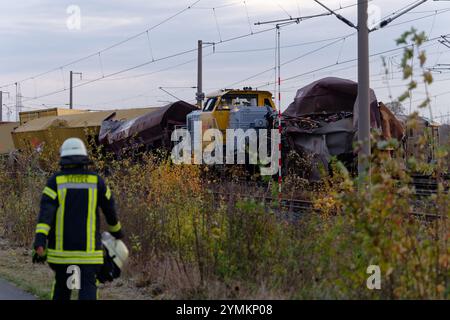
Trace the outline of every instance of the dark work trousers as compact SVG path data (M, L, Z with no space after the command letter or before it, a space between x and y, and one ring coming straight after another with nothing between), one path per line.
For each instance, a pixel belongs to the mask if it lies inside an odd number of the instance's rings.
M79 300L97 300L97 273L100 271L101 265L78 265L80 273L80 277L79 282L80 286L79 295ZM74 276L74 271L70 267L70 265L58 264L48 264L55 273L55 279L53 285L51 297L52 300L70 300L72 290L68 287L67 281L69 277Z

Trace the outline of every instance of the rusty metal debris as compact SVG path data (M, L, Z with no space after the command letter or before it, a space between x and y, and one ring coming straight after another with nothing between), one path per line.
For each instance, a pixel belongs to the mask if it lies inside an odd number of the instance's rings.
M354 158L353 144L356 138L357 126L357 104L358 84L350 80L330 77L318 80L298 90L294 100L283 114L285 135L288 142L288 149L294 150L300 154L309 154L314 159L312 164L311 180L320 179L320 167L327 169L331 158L336 157L350 165ZM370 89L370 105L371 125L372 129L379 129L385 139L396 138L400 141L405 133L401 124L389 110L383 104L379 105L374 91Z

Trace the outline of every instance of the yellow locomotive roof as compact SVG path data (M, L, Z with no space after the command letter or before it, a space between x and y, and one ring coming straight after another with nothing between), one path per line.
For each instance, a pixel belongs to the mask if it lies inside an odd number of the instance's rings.
M214 91L206 95L206 98L211 98L221 96L223 96L229 93L238 94L266 94L272 96L272 93L268 91L262 91L254 89L222 89L220 90Z

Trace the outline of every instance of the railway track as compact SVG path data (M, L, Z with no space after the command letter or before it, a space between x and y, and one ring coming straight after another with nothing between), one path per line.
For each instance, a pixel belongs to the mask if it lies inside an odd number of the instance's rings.
M253 199L263 204L268 208L289 219L294 220L311 213L318 212L314 207L312 200L312 192L305 192L297 194L291 194L289 198L283 198L279 199L271 195L270 190L270 185L257 182L251 182L239 181L237 182L230 182L230 186L213 186L210 191L215 201L236 201L240 199ZM427 207L422 205L425 198L425 203L430 205L429 197L438 192L438 185L437 181L423 176L419 177L415 176L412 183L414 187L416 198L416 203L412 204L414 208L410 214L419 219L429 222L446 217L442 217L428 212ZM448 180L445 181L444 192L448 192ZM249 195L250 196L240 198L236 195Z
M416 195L420 197L426 196L430 196L434 194L437 194L438 190L438 182L436 178L432 178L427 176L421 176L417 175L412 177L412 181L410 185L414 187ZM442 178L442 181L444 189L443 192L448 194L450 182L450 177L447 175Z
M291 199L281 199L280 203L277 199L269 196L265 197L256 196L256 197L253 196L250 198L264 204L266 207L271 209L279 214L281 214L286 218L294 220L298 219L308 214L315 213L320 212L314 208L313 202L309 200ZM409 214L415 217L428 222L434 221L443 217L434 214L423 212L418 211L414 211ZM230 201L230 195L225 193L213 192L212 193L217 201ZM235 200L239 200L236 197ZM240 198L243 200L244 198Z

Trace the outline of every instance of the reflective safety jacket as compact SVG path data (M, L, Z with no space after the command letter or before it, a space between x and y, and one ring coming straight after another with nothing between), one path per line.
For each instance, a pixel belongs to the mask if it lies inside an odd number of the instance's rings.
M103 264L103 251L101 241L99 208L101 208L108 225L108 231L116 238L122 238L121 226L118 220L113 196L102 178L95 173L88 171L82 167L67 169L63 169L51 177L43 191L36 231L34 248L41 246L45 248L48 240L47 251L47 262L55 264Z

